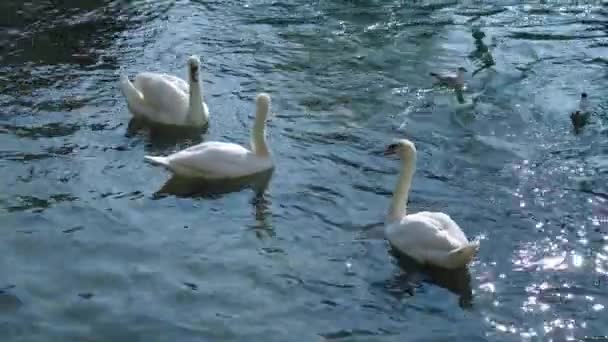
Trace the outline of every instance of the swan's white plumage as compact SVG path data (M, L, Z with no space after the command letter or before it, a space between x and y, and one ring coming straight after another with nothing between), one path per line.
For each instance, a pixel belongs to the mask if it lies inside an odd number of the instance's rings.
M177 152L166 157L156 157L146 156L145 159L153 163L165 166L174 173L186 177L199 177L211 179L233 178L237 178L261 172L272 167L272 163L270 158L260 158L251 151L237 144L222 142L205 142Z
M251 150L237 144L225 142L205 142L185 149L164 157L144 156L145 160L155 164L162 165L178 175L186 177L197 177L213 179L238 178L262 172L273 167L273 162L264 139L264 122L268 113L270 99L267 94L260 94L257 98L257 106L256 121L252 133L253 137Z
M194 81L189 74L190 84L182 79L171 75L162 73L143 72L136 75L134 82L130 81L126 75L121 75L120 88L127 101L129 109L135 117L141 117L154 122L170 125L191 126L204 126L208 121L208 106L203 102L199 80ZM192 56L189 62L189 73L198 72L198 59Z
M404 164L398 187L395 192L389 215L389 219L385 227L385 236L393 247L419 262L452 269L466 266L473 258L478 249L478 242L469 242L461 228L446 213L424 211L407 215L404 210L413 176L416 152L413 143L407 140L402 140L396 144L392 144L387 150L387 154L398 153L403 160Z
M440 212L431 212L425 211L404 216L401 221L386 226L385 233L391 245L421 263L429 263L448 268L460 267L467 263L477 250L478 244L469 242L460 228L448 215ZM464 247L472 247L469 249L460 250Z

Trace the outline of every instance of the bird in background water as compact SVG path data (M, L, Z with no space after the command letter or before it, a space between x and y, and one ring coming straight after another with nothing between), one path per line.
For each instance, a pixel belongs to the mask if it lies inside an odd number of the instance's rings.
M439 84L447 86L451 88L458 89L462 89L464 86L464 74L467 73L467 69L463 67L459 67L456 73L448 73L440 74L435 72L431 72L430 75L436 78Z
M586 92L582 92L580 97L578 109L570 114L570 118L573 125L576 131L580 130L583 127L588 123L590 115L589 108L588 96Z
M438 80L438 85L443 85L455 90L457 99L459 103L463 104L465 102L463 94L464 86L464 74L468 72L466 68L462 67L459 67L456 73L445 73L441 74L434 72L430 72L430 75L434 77Z

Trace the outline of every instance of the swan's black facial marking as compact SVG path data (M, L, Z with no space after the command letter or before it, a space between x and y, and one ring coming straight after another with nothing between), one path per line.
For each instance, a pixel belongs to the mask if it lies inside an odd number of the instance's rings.
M587 98L587 95L584 91L581 95L582 98Z
M383 154L386 155L384 156L396 154L399 147L399 144L395 143L388 145Z
M190 76L193 82L198 82L198 66L194 65L191 65L190 68Z

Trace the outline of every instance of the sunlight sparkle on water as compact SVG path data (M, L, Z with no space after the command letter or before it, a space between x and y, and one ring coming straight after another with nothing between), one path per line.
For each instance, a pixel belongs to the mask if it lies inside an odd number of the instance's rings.
M572 260L573 266L577 267L581 267L583 264L584 260L582 256L577 254L574 254L572 258Z
M495 292L495 285L492 283L488 283L490 282L482 284L478 287L481 287L479 288L488 292L493 293Z
M345 274L348 275L354 275L355 273L352 262L348 261L346 261L345 264Z

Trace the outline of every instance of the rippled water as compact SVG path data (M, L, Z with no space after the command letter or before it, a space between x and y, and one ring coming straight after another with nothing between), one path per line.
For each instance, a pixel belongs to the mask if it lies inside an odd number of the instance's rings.
M607 334L608 216L607 98L608 10L601 2L552 1L524 4L518 1L223 1L8 1L0 3L0 292L0 336L3 341L198 341L203 340L340 341L541 341L591 338ZM397 162L378 155L384 146L396 137L410 137L418 145L419 161L409 205L414 210L443 210L455 218L469 237L482 238L480 252L466 274L427 273L390 255L386 243L367 234L382 222L396 180ZM209 138L247 143L256 92L272 94L274 115L268 133L277 167L262 198L247 190L202 196L157 194L171 175L142 161L142 155L167 153ZM185 76L185 59L192 53L202 56L204 88L212 117L209 131L202 135L162 135L153 129L130 129L127 107L116 85L121 68L133 75L142 70L166 71ZM428 72L463 65L469 70L464 106L446 89L434 88ZM595 111L591 124L575 135L568 116L582 90L589 92Z

